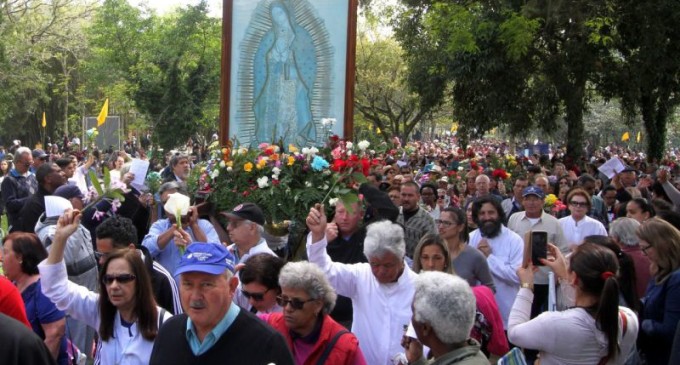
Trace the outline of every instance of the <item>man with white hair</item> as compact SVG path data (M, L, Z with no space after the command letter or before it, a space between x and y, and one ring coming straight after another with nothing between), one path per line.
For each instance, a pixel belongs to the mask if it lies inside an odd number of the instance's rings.
M418 341L429 348L434 358L430 365L466 364L471 365L488 365L489 361L480 349L480 344L469 336L474 323L476 312L476 304L475 297L468 283L462 279L443 272L430 271L421 273L415 280L415 293L413 301L413 313L412 322ZM405 338L404 344L407 348L406 355L410 365L424 365L428 364L421 347L409 338Z
M647 286L651 278L650 267L650 260L642 251L639 245L639 239L636 234L636 232L640 225L638 221L632 218L622 217L611 222L609 230L609 235L612 240L622 248L620 249L632 258L635 269L636 283L636 290L640 298L644 297Z
M10 170L9 174L4 178L0 187L3 201L5 205L10 232L16 231L20 218L20 212L22 208L33 194L37 192L38 188L38 184L35 175L29 170L33 163L32 151L26 147L19 147L14 154L14 168Z
M311 232L307 239L307 253L309 261L319 266L325 273L338 294L343 295L352 299L353 311L352 331L359 340L361 349L365 356L367 364L378 365L392 364L391 358L404 351L400 345L404 327L408 325L411 317L411 304L414 294L413 281L417 275L405 264L405 243L403 229L398 225L385 220L368 225L366 238L364 242L364 253L369 262L350 265L332 261L326 250L327 245L326 232L327 221L323 206L318 204L311 209L306 221L307 225Z

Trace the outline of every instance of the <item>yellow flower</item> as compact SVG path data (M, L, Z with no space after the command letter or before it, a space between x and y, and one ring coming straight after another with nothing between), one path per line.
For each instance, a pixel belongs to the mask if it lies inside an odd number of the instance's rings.
M558 199L557 198L554 194L548 194L545 198L545 205L548 206L553 206Z
M295 160L295 158L291 156L288 156L288 160L287 164L288 166L292 166L294 164Z
M243 169L247 172L251 172L253 168L253 164L251 162L247 162L249 163L244 164Z
M294 145L290 144L289 144L288 148L290 153L295 153L299 151Z
M226 164L227 167L233 167L233 161L228 161Z
M263 158L259 160L256 166L258 170L259 169L263 169L265 166L266 168L267 160L266 158Z

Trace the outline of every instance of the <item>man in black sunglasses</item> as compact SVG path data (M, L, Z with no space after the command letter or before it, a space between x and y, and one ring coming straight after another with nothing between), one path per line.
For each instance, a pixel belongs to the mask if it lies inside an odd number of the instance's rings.
M277 332L248 311L240 309L232 300L239 281L234 274L235 258L224 246L199 242L195 242L188 246L174 274L180 278L181 298L185 313L173 317L161 327L155 341L150 361L150 365L198 364L204 365L221 364L245 365L274 363L278 365L294 365L293 358L283 337Z

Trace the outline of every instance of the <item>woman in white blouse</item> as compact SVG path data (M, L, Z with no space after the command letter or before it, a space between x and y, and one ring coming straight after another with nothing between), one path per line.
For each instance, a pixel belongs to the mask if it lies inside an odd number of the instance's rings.
M579 245L586 236L597 235L607 236L607 231L602 223L588 216L587 213L590 212L592 205L591 197L586 191L580 188L574 188L567 195L567 204L571 214L563 218L559 219L560 224L569 245L572 246Z
M531 307L533 300L533 265L518 270L521 286L509 316L508 337L510 342L520 347L539 350L541 365L566 364L624 364L633 349L638 334L638 319L633 311L624 307L619 307L619 286L616 275L618 268L618 262L614 253L607 248L590 243L585 243L575 249L570 259L569 269L557 246L550 245L549 250L555 261L540 259L542 263L550 267L561 280L562 285L572 285L575 291L575 307L561 312L545 312L530 321Z
M66 268L63 258L64 249L69 236L78 229L80 218L80 212L76 210L68 210L59 219L48 258L39 264L43 293L61 310L98 331L100 341L97 345L95 364L108 365L126 364L127 365L148 364L154 341L160 326L171 315L156 305L154 298L149 274L141 257L136 250L120 250L110 253L103 264L99 293L90 292L87 288L68 281Z

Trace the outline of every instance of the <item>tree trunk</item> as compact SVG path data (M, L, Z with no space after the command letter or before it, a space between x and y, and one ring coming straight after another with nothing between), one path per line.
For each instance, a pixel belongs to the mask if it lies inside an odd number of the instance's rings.
M651 96L643 96L641 104L641 112L644 124L647 134L647 159L651 162L660 162L664 154L666 143L666 124L668 116L668 110L666 102L660 98L656 100Z
M583 154L583 142L584 128L583 124L584 102L584 86L578 86L571 89L573 91L565 100L566 107L565 116L568 131L567 136L567 155L571 156L574 162L578 164Z

